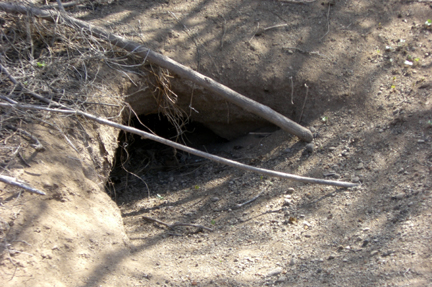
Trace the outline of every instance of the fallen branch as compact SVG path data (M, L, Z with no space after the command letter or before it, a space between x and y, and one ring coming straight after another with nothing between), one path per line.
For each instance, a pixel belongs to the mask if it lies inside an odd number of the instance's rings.
M74 115L81 116L95 121L99 123L123 130L123 131L138 135L145 139L149 139L195 155L226 165L248 171L250 171L273 177L278 177L308 183L320 184L347 187L353 187L358 185L356 184L347 182L326 180L300 176L281 172L258 168L204 152L188 147L166 139L137 129L129 126L122 125L94 115L80 111L71 109L67 110L49 108L40 106L5 103L0 103L0 106L10 108L38 110Z
M23 182L16 179L17 178L10 177L8 176L0 175L0 181L10 185L16 186L24 189L32 193L35 193L41 195L46 195L44 192L27 185Z
M0 10L10 13L18 13L28 15L33 15L36 17L50 21L56 21L61 18L67 24L77 29L81 29L88 30L93 36L97 37L125 50L143 57L147 57L148 61L161 67L169 70L181 77L200 85L212 92L224 98L234 104L271 122L286 131L297 136L301 139L310 143L313 139L312 133L307 129L298 124L268 107L250 99L219 83L161 54L155 52L134 42L110 33L103 29L69 16L65 13L61 13L50 11L45 11L38 9L25 6L6 3L0 3Z
M186 223L182 223L178 222L171 224L166 223L162 221L145 216L142 218L148 221L155 222L159 224L163 225L171 229L178 226L189 226L207 230L211 232L213 231L213 229L205 227L206 226L201 225Z

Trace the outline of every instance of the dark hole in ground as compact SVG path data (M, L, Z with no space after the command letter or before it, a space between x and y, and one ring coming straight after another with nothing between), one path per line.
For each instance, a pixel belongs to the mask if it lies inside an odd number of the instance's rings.
M107 188L108 193L120 204L132 201L152 193L151 183L161 184L172 181L180 175L188 172L192 172L207 159L204 159L156 142L151 140L143 139L139 136L135 135L122 133L119 139L119 146L116 152L116 163L111 173L109 182ZM181 137L177 136L176 128L169 122L167 118L161 115L153 114L154 115L140 116L139 119L132 119L131 126L147 131L150 129L155 133L160 136L194 148L211 153L217 150L217 146L228 141L217 135L200 123L194 122L187 123L183 129L184 131Z

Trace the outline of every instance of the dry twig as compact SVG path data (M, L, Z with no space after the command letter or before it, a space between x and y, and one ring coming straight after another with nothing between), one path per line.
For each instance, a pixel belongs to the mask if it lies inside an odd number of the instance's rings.
M327 29L326 33L319 39L321 40L329 33L330 27L330 22L329 18L330 14L330 9L331 5L332 4L328 3L327 19Z
M270 27L259 29L258 30L255 34L255 36L259 36L260 35L266 31L272 29L278 28L281 27L285 27L289 25L287 24L277 24L279 25L275 25Z
M294 105L293 99L294 93L293 78L294 77L290 76L291 86L291 104Z
M35 193L41 195L46 195L44 192L34 188L21 181L20 181L15 178L7 176L1 175L0 176L0 181L4 182L4 183L22 188L32 193Z
M305 84L306 89L306 93L303 105L301 111L300 116L298 122L300 123L302 119L303 114L305 105L307 100L309 87L308 88L307 84Z
M145 220L158 223L159 224L163 225L169 228L169 229L173 229L174 227L181 226L188 226L195 227L200 229L204 229L211 232L213 231L213 229L206 227L202 225L193 224L187 223L182 223L178 222L171 224L166 223L162 221L145 216L141 217Z
M248 204L254 201L260 197L264 192L266 190L262 190L260 193L251 199L244 202L240 204L237 204L233 207L236 209L243 207L243 206Z

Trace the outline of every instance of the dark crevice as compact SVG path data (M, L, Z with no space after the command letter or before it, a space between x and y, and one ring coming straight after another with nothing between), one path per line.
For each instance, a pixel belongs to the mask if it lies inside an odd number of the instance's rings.
M110 175L110 179L107 188L108 193L118 202L124 203L133 198L132 194L137 190L141 190L147 193L148 191L144 186L144 182L148 183L159 178L166 178L165 174L175 175L187 172L193 170L204 161L204 159L156 142L151 140L144 139L137 135L122 133L119 137L119 146L116 152L115 161L115 165ZM193 148L212 153L214 152L216 146L227 142L227 140L220 137L200 123L196 122L190 122L185 125L183 129L183 134L179 136L176 129L168 120L164 115L153 114L152 115L140 116L139 119L132 119L130 125L145 131L151 131L162 137L188 146Z

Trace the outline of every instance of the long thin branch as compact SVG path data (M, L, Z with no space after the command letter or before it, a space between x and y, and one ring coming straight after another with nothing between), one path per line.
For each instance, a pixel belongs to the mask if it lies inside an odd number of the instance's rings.
M244 96L210 78L203 75L161 54L155 52L134 42L110 33L103 29L85 22L69 16L65 13L58 14L52 11L45 11L34 8L6 3L0 3L0 10L10 13L30 14L36 17L50 21L61 18L67 24L77 29L82 29L90 31L92 35L106 41L118 47L140 56L143 57L147 56L148 61L161 67L169 70L181 77L190 80L195 83L222 97L236 105L269 121L286 131L297 136L304 141L310 142L314 139L312 133L307 129L268 107Z
M107 125L134 134L138 135L146 139L149 139L195 155L226 165L248 171L250 171L269 176L283 178L308 183L320 184L347 187L353 187L358 185L356 184L347 182L327 180L313 178L294 175L292 174L269 170L255 167L244 164L197 150L149 133L137 129L129 126L122 125L94 115L92 114L76 110L66 110L43 107L44 106L27 105L4 103L0 103L0 106L10 108L38 110L47 111L80 116L93 120L101 124Z
M0 181L10 185L16 186L24 189L32 193L35 193L41 195L46 195L44 192L34 188L28 185L23 182L18 180L15 178L7 176L1 175L0 176Z

